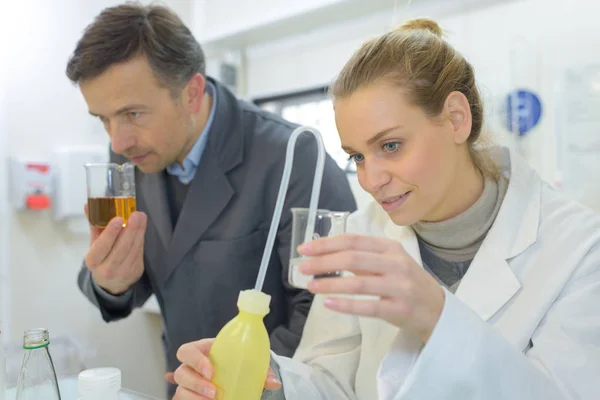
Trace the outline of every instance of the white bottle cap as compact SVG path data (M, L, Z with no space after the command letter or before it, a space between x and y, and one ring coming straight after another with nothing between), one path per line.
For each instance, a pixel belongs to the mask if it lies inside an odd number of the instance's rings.
M97 368L93 369L89 369L82 372L78 375L78 392L81 400L107 400L115 398L116 399L121 388L121 371L117 368Z
M269 307L271 296L259 291L255 290L243 290L245 291L240 291L237 304L240 310L253 314L264 316L269 313L270 310Z

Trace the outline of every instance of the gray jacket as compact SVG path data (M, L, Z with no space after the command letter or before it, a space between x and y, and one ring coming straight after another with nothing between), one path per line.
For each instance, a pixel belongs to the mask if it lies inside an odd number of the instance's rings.
M127 317L135 307L140 307L154 293L161 308L164 328L163 341L168 370L173 371L179 366L175 353L182 344L203 338L214 337L225 324L237 314L236 300L240 291L254 287L282 175L288 138L296 126L235 97L223 85L211 80L217 88L216 112L206 148L194 178L189 187L176 227L172 227L165 185L165 173L147 174L136 171L137 209L148 214L144 253L145 271L142 277L132 288L127 302L109 300L98 292L85 265L80 270L78 282L83 293L99 308L104 320L108 322ZM289 286L287 276L292 218L291 207L308 207L316 159L316 145L311 135L305 134L298 138L290 183L276 241L263 290L272 296L270 313L265 319L273 350L280 355L291 356L298 345L312 300L310 293ZM344 173L328 155L323 178L319 207L339 211L355 211L356 204ZM117 162L125 161L112 153L111 158Z

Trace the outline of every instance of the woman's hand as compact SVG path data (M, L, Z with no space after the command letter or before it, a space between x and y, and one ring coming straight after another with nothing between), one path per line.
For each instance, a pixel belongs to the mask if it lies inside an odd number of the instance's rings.
M327 308L340 312L357 315L381 318L397 326L411 331L426 344L439 319L444 305L445 297L444 291L434 278L416 263L414 259L408 255L400 243L391 239L354 235L343 235L313 240L299 247L299 253L311 258L299 267L301 272L308 275L325 274L343 270L351 272L356 276L335 278L313 279L307 288L313 293L379 296L379 299L354 299L342 297L329 297L324 301Z
M180 347L177 353L177 358L183 364L173 373L167 373L166 378L169 382L179 385L173 400L205 400L217 398L217 388L211 381L214 374L214 369L208 356L214 339L206 339L185 344ZM265 389L272 390L276 390L282 387L281 383L275 376L274 372L269 368L269 370L265 384Z

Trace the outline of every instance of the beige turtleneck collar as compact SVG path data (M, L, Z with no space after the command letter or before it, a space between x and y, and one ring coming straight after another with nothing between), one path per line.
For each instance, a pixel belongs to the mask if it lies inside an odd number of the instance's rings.
M497 215L501 205L508 186L508 181L502 177L498 182L492 179L486 178L481 196L471 207L462 213L448 220L437 222L418 222L412 226L418 236L421 243L426 245L428 249L438 257L450 262L461 262L473 259Z

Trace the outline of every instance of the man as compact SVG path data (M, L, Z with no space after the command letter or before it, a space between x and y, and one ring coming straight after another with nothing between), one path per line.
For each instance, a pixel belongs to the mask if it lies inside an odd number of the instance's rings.
M236 98L220 83L206 76L204 54L191 33L176 15L166 8L128 4L104 10L85 31L68 63L67 76L78 85L92 114L100 119L111 139L111 159L116 162L131 160L136 166L137 212L132 215L124 228L122 219L116 218L103 230L91 228L92 241L78 280L81 290L96 305L107 322L125 318L155 293L162 312L164 327L163 339L169 372L177 368L176 350L184 343L215 335L237 312L236 303L239 291L254 287L282 175L288 138L296 126ZM272 296L270 313L265 319L273 350L282 355L292 356L299 342L312 298L308 292L292 288L287 282L292 207L308 207L316 160L316 145L310 135L303 135L297 142L292 174L275 246L263 289ZM334 210L353 211L356 206L344 173L327 157L319 207Z

